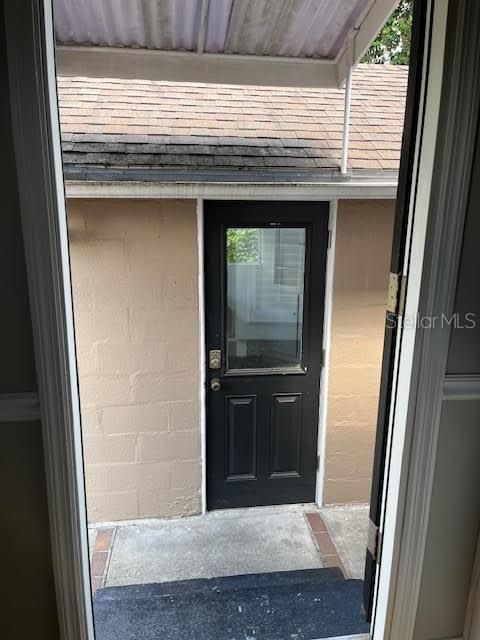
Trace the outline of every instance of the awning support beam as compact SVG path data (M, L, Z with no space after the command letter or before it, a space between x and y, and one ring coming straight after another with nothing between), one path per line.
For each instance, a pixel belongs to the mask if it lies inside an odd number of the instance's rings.
M79 76L161 81L270 86L338 88L335 62L321 59L307 58L295 58L254 55L204 53L107 47L57 46L56 51L57 74L64 76ZM203 35L199 43L202 48L204 41Z
M204 51L206 35L207 21L208 12L209 6L209 0L202 0L201 13L200 24L200 28L198 37L197 52L198 54L202 54Z
M348 69L345 87L344 119L342 148L341 165L341 174L346 175L347 171L348 155L349 133L351 105L352 83L352 72L353 68L351 64Z

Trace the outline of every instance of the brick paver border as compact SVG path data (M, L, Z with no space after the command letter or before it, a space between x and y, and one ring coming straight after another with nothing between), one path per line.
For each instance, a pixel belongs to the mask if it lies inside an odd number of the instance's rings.
M340 569L345 577L347 577L347 575L341 559L334 543L330 535L323 519L318 512L308 512L305 515L312 534L322 558L322 560L328 568L336 567Z
M109 565L111 553L115 537L116 531L115 527L101 528L96 530L95 539L93 545L93 552L91 555L90 569L92 594L104 586Z

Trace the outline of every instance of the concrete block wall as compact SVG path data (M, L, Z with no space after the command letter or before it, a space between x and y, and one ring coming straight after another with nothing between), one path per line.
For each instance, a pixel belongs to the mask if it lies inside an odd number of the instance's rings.
M198 271L195 205L194 201L102 200L71 200L68 208L74 306L86 469L88 514L90 521L101 521L190 515L201 511L201 460L199 401ZM333 295L332 332L326 443L325 502L329 504L363 502L369 499L383 339L384 317L394 213L394 201L366 201L339 202Z
M326 440L326 464L324 494L327 505L369 501L376 425L387 290L395 205L394 201L346 201L339 201L338 213L333 291L332 322Z
M68 204L72 280L86 474L88 518L91 522L194 514L201 510L201 476L199 419L198 270L195 203L191 201L115 200L72 200Z

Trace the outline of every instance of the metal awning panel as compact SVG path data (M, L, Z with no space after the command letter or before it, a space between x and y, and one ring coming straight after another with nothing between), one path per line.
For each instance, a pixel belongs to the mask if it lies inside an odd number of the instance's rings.
M55 26L57 43L62 44L119 47L130 47L168 51L197 52L200 44L204 52L222 54L261 55L334 60L338 56L348 34L368 5L368 0L211 0L207 3L203 0L82 0L55 0Z
M358 61L399 0L81 0L53 0L56 41L59 46L59 73L81 75L100 75L186 81L302 86L342 86L349 67ZM310 63L305 69L306 77L298 70L301 63ZM131 53L132 60L126 60L125 53ZM104 59L98 63L93 54ZM126 67L128 76L121 75ZM109 51L112 55L104 62Z

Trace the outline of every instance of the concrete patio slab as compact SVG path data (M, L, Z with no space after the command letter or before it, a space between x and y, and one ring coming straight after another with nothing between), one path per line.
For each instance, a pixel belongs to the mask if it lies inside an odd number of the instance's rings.
M368 530L369 507L367 503L361 505L352 505L325 507L318 511L324 520L331 538L342 561L347 578L363 579Z
M215 511L204 515L181 519L140 522L118 526L112 551L105 585L112 586L165 582L247 574L320 568L324 566L304 514L316 507L309 505L295 505Z

